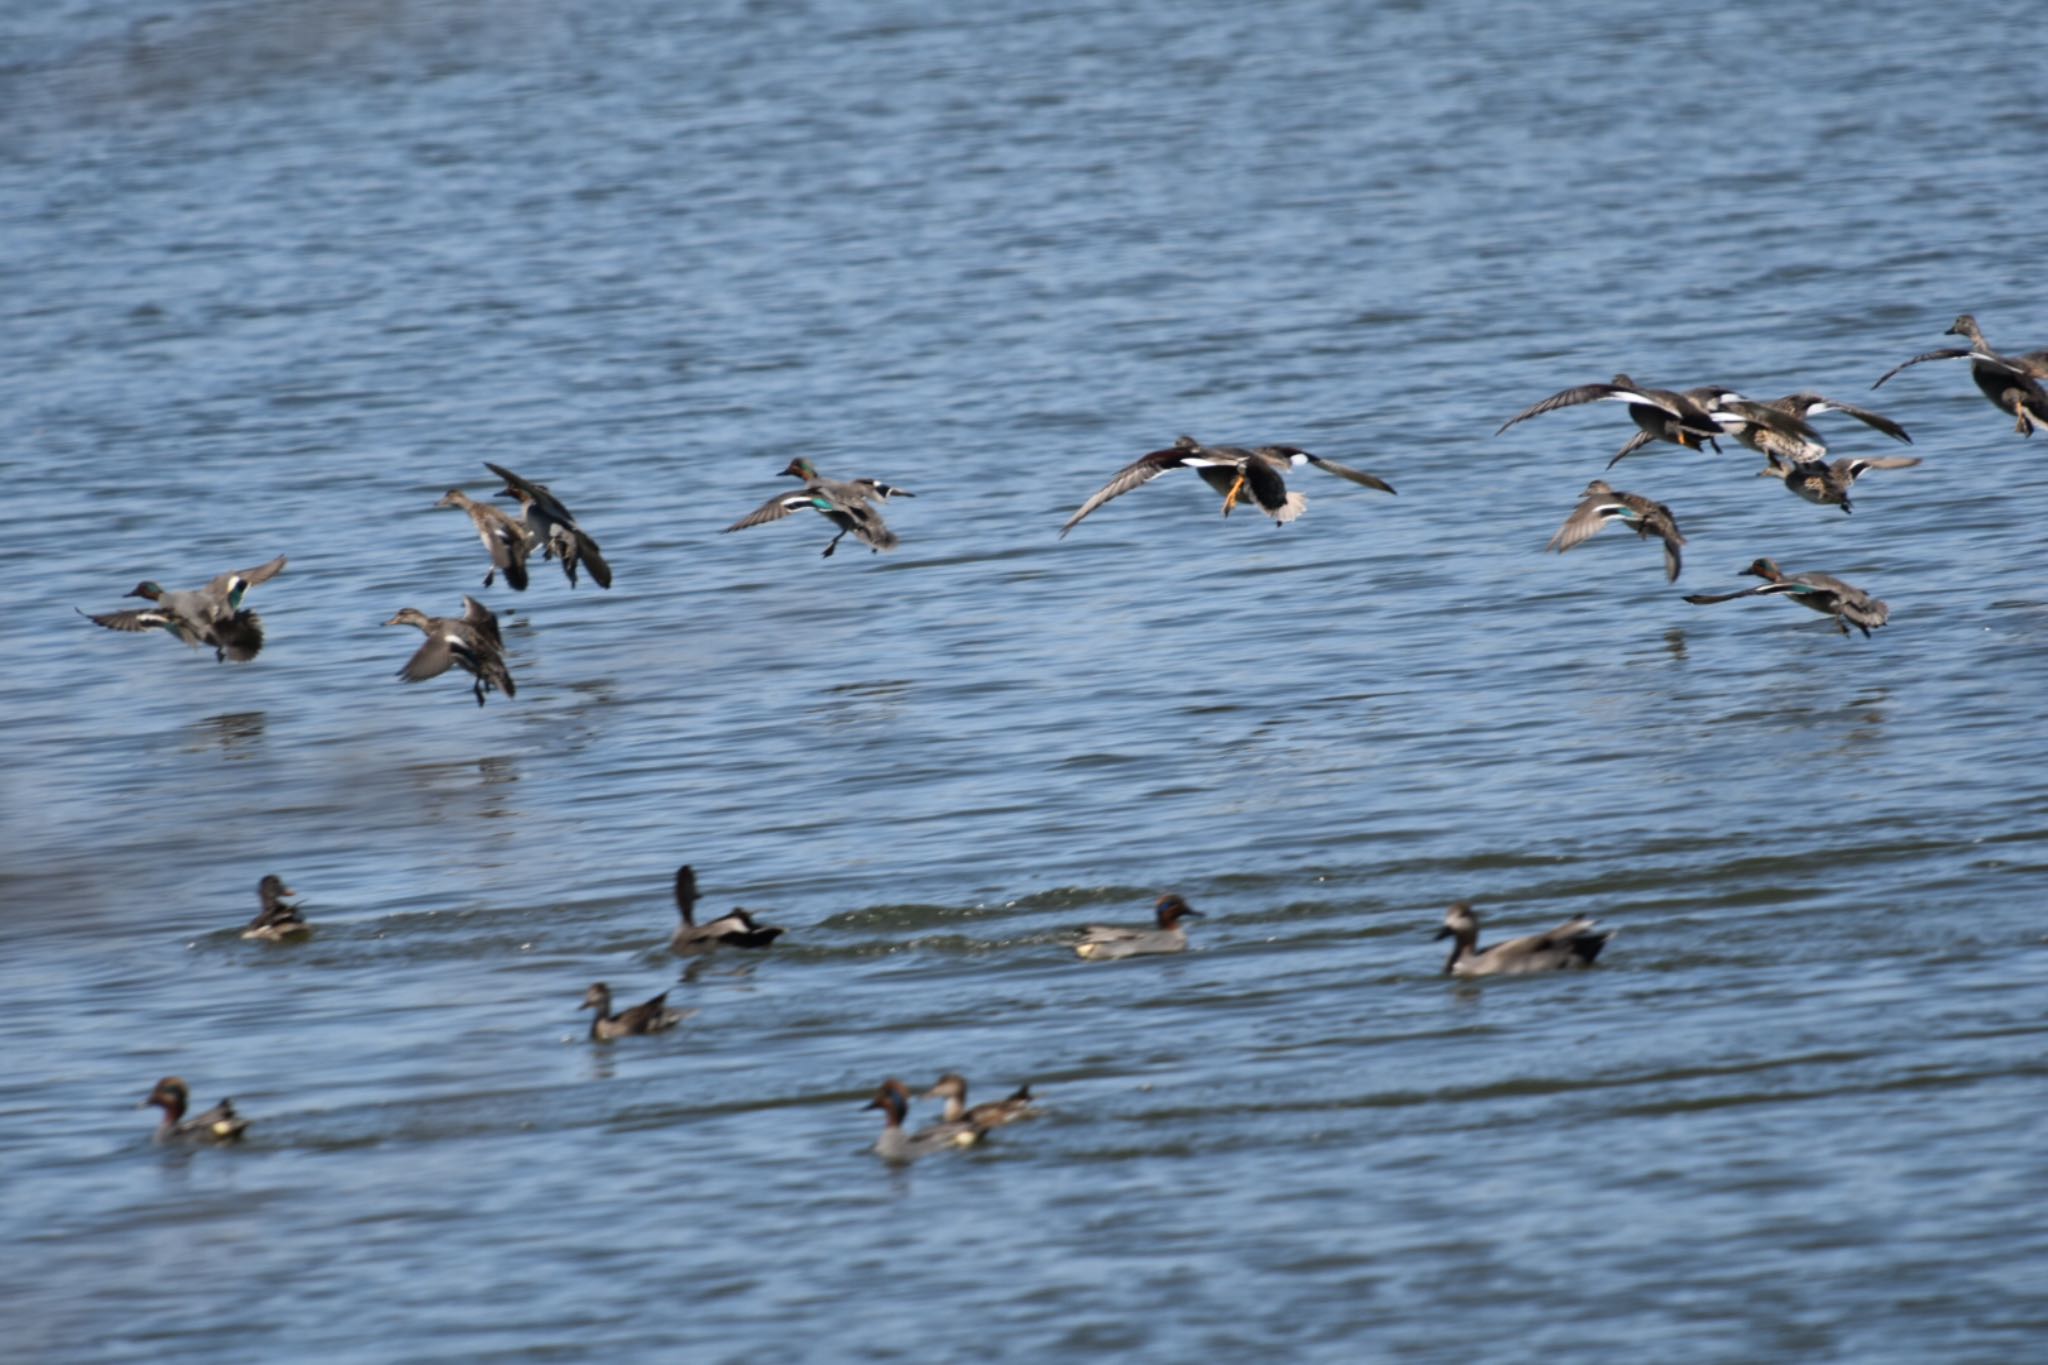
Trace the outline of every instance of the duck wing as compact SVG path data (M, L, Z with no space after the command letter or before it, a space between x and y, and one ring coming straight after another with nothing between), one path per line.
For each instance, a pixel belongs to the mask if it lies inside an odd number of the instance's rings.
M1147 453L1118 470L1109 481L1086 500L1061 528L1059 535L1062 539L1083 519L1105 503L1176 468L1211 466L1222 462L1202 459L1184 448L1174 447Z
M1621 494L1610 491L1590 493L1579 503L1547 544L1546 549L1562 553L1582 543L1596 534L1611 520L1629 511L1629 505Z
M182 627L182 623L176 614L156 607L150 607L95 615L81 612L90 622L108 629L125 632L141 632L154 629L169 629L190 646L198 643Z
M528 480L505 468L489 461L483 461L487 468L504 482L506 491L523 492L542 517L549 521L574 526L575 517L546 485Z
M431 627L421 645L396 675L408 683L417 683L440 675L456 664L458 654L473 662L476 654L455 624L443 618L431 618Z
M1976 352L1969 348L1944 348L1912 357L1889 370L1870 387L1874 390L1904 369L1920 363L1933 360L1969 357L1981 357L1983 353Z
M1903 426L1881 415L1856 406L1824 398L1816 398L1809 406L1805 415L1810 417L1836 411L1862 423L1897 441L1910 444L1913 440Z
M287 562L286 556L281 555L266 563L247 569L229 571L216 576L203 591L207 598L226 603L229 608L239 607L241 596L249 588L262 584L282 572Z
M612 573L601 553L597 542L579 527L571 525L569 533L573 540L574 554L562 556L565 569L570 571L572 587L574 583L573 565L580 563L588 572L601 589L609 590L612 583Z
M1307 462L1319 469L1347 481L1391 494L1395 494L1397 490L1377 476L1320 456L1307 455Z
M727 533L786 518L795 511L816 506L817 500L812 492L807 489L800 492L777 495L724 529Z

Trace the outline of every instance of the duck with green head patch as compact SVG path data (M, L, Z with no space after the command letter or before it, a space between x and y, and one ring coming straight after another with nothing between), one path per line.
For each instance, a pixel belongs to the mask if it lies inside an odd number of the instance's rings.
M1830 575L1817 572L1787 575L1770 558L1759 558L1742 572L1766 580L1762 586L1723 594L1689 594L1684 600L1694 604L1712 604L1750 596L1781 595L1811 610L1832 617L1841 633L1846 637L1852 624L1868 639L1872 629L1887 624L1888 606L1863 590Z
M896 548L899 539L886 525L876 505L895 497L914 497L908 490L868 478L845 481L825 479L806 458L795 458L780 472L804 481L804 490L776 496L728 527L727 533L782 519L802 510L813 510L839 528L821 555L830 558L845 535L852 534L874 552Z
M93 623L115 631L132 632L162 629L189 647L205 644L215 649L217 661L247 662L257 656L265 640L259 615L242 606L247 590L276 576L287 564L282 554L264 565L220 574L200 589L167 592L155 580L145 580L127 595L151 601L152 607L88 616Z

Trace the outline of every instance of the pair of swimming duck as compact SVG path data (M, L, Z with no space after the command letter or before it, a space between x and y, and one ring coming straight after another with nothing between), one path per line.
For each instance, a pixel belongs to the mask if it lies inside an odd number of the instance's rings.
M895 1078L886 1079L865 1108L883 1110L884 1128L874 1147L874 1152L888 1162L903 1164L935 1153L978 1145L991 1129L1038 1116L1042 1112L1034 1106L1028 1083L1006 1099L967 1106L967 1081L958 1073L950 1072L940 1077L923 1098L942 1098L946 1102L939 1122L912 1133L905 1128L911 1096L907 1086Z
M1482 949L1478 947L1479 918L1469 901L1450 905L1436 938L1454 937L1458 940L1443 970L1447 974L1462 976L1513 974L1590 966L1613 933L1598 929L1592 919L1578 915L1547 933L1520 937ZM1155 905L1155 927L1150 930L1089 925L1074 948L1078 956L1089 961L1185 951L1188 942L1181 919L1198 914L1177 893L1162 896Z
M695 922L694 909L700 897L693 867L685 863L674 876L673 893L680 920L669 941L670 950L683 955L701 955L722 947L755 950L768 949L785 930L760 924L749 911L738 907L701 925ZM600 981L587 989L581 1008L595 1009L589 1036L596 1042L661 1031L682 1021L694 1012L679 1012L665 1007L667 991L624 1011L612 1013L612 991Z

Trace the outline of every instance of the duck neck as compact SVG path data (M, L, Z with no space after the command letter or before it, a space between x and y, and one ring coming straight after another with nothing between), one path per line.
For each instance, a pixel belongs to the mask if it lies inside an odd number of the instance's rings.
M1477 951L1476 946L1477 934L1476 930L1455 932L1453 946L1443 968L1443 974L1452 974L1459 962L1468 956L1475 956Z

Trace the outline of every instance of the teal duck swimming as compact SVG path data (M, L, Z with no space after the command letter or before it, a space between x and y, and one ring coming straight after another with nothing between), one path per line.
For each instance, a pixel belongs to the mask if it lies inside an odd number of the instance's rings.
M1300 517L1307 504L1306 496L1286 489L1285 473L1309 465L1351 482L1394 495L1396 489L1376 476L1290 445L1268 445L1251 449L1235 446L1205 446L1190 435L1180 435L1172 447L1147 453L1121 469L1065 522L1058 535L1063 539L1080 521L1107 502L1174 469L1193 468L1206 484L1224 497L1222 512L1227 517L1241 497L1247 497L1280 526Z
M647 1034L671 1028L688 1017L688 1013L666 1008L667 991L616 1014L611 1013L612 993L607 984L598 981L589 987L579 1008L596 1010L588 1035L593 1041L609 1041L626 1036Z
M198 590L167 591L153 580L145 580L127 595L152 601L152 607L87 616L93 623L114 630L132 633L160 628L191 648L203 644L214 647L217 661L247 662L257 656L265 640L259 615L241 606L248 589L268 581L284 569L287 557L281 555L269 562L249 569L222 573Z
M899 542L874 505L894 497L915 497L908 490L867 478L844 481L824 479L807 458L792 459L781 473L804 481L804 490L776 496L725 529L727 533L781 519L804 509L814 510L840 529L821 554L831 558L841 538L850 533L877 552L895 548Z
M1631 526L1641 539L1655 533L1663 543L1667 581L1674 581L1681 571L1680 547L1686 543L1669 508L1644 496L1615 490L1598 478L1588 484L1584 497L1545 547L1562 553L1585 541L1614 520Z
M1439 940L1448 937L1456 940L1442 973L1462 977L1514 974L1591 967L1614 932L1597 928L1594 920L1579 915L1545 933L1511 939L1482 949L1478 948L1479 918L1470 903L1459 901L1448 907L1442 927L1433 936Z
M1566 407L1601 401L1624 402L1629 416L1641 430L1610 459L1608 468L1655 440L1697 450L1710 447L1719 452L1717 439L1742 424L1759 425L1818 443L1818 435L1803 419L1788 412L1769 409L1745 414L1731 405L1748 402L1739 392L1720 386L1702 386L1679 392L1639 386L1626 374L1617 374L1611 382L1581 385L1558 392L1511 417L1496 430L1496 437L1524 419Z
M1872 629L1886 624L1889 609L1885 603L1869 596L1865 591L1825 573L1784 574L1773 560L1760 557L1742 572L1767 580L1762 586L1724 594L1693 594L1684 599L1691 604L1711 604L1748 596L1783 595L1813 611L1832 617L1845 637L1853 624L1868 639Z
M573 590L577 586L579 566L587 569L600 588L609 590L613 577L596 541L583 530L568 509L545 484L532 482L501 466L485 460L486 467L504 481L505 487L498 496L516 499L523 507L523 527L530 545L540 545L544 557L558 560Z
M1160 896L1155 905L1155 929L1146 929L1096 925L1086 926L1074 948L1078 957L1089 960L1108 960L1140 955L1182 952L1187 948L1186 930L1180 921L1189 916L1200 917L1202 912L1196 911L1177 893Z
M286 903L282 898L299 894L284 884L281 878L273 874L264 876L259 883L258 892L262 907L260 913L242 930L241 937L246 940L279 942L310 936L311 928L302 915L300 906Z
M907 1117L909 1101L908 1091L901 1081L892 1078L884 1082L872 1100L863 1108L883 1110L885 1126L873 1149L883 1160L898 1164L906 1164L928 1155L970 1147L980 1142L987 1129L966 1121L936 1124L911 1134L903 1126Z
M475 599L464 595L465 613L461 619L429 617L412 607L404 607L384 625L415 625L428 637L396 675L408 683L424 681L457 666L472 675L477 705L484 706L486 692L495 687L511 699L517 691L503 656L503 645L495 614Z
M184 1117L189 1101L189 1091L184 1080L174 1076L162 1078L142 1102L143 1106L158 1106L164 1113L153 1139L158 1144L182 1143L221 1144L240 1141L250 1122L237 1114L231 1100L224 1099L213 1108L189 1119Z
M1005 1099L968 1106L966 1102L968 1092L967 1081L958 1073L950 1072L941 1076L923 1098L943 1099L945 1104L941 1120L947 1123L966 1123L986 1130L1038 1116L1043 1112L1033 1106L1030 1085L1022 1086Z
M1850 490L1856 479L1869 470L1907 468L1923 463L1919 457L1844 457L1829 463L1818 461L1790 461L1773 453L1768 467L1758 472L1758 477L1778 478L1796 495L1818 505L1837 505L1845 515L1851 512Z
M700 925L694 921L694 908L699 897L694 869L687 864L680 867L675 876L674 895L681 922L672 935L670 946L673 951L684 954L706 953L722 945L745 949L767 949L784 932L783 928L760 925L748 911L738 908Z
M1971 362L1972 379L1986 399L2002 411L2014 415L2016 433L2028 437L2037 426L2048 425L2048 390L2039 382L2048 378L2048 350L2040 350L2016 356L2004 356L1990 350L1974 317L1968 313L1958 316L1946 334L1964 336L1972 344L1967 348L1945 348L1917 355L1894 367L1872 385L1873 390L1907 367L1931 360L1967 357Z
M507 584L516 591L525 591L530 583L526 562L532 546L526 528L497 508L474 500L460 489L450 489L435 504L436 508L459 508L467 514L492 560L492 567L483 578L483 586L490 587L498 574L502 573Z

